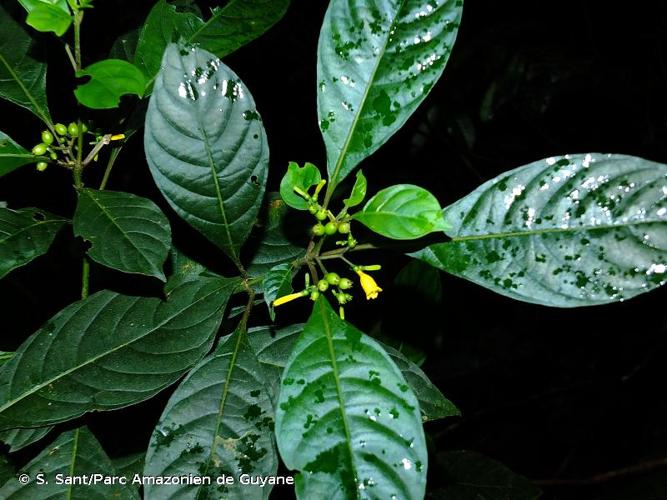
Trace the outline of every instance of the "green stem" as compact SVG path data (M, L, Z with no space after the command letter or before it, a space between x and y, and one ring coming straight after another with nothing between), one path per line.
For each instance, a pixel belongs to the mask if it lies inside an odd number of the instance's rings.
M82 69L81 44L81 36L80 32L81 24L83 20L84 12L81 10L77 10L74 15L74 43L75 49L74 53L75 65L75 70L78 71Z
M112 150L105 170L103 178L100 185L99 190L102 191L106 188L112 169L116 160L120 153L122 146Z
M83 260L82 273L82 277L81 298L86 299L89 294L89 289L90 267L90 263L87 257L84 256Z

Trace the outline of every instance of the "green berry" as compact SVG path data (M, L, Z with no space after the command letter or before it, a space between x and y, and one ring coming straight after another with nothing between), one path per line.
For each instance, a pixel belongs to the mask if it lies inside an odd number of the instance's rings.
M329 284L327 280L325 279L321 279L317 284L318 289L320 292L324 292L329 288Z
M325 227L321 224L317 223L319 224L314 225L312 229L313 234L317 236L321 236L323 235L325 231Z
M315 215L318 220L322 221L326 219L327 218L327 214L326 210L322 209L319 209L316 213Z
M353 283L350 279L346 278L341 278L338 285L340 289L345 290L349 289L353 287Z
M338 232L341 234L349 234L350 232L350 223L348 222L343 222L339 224L338 228Z
M57 160L58 156L57 153L53 152L50 153L50 158L53 160Z
M324 278L331 285L338 285L340 281L340 278L338 274L333 272L329 272L331 273L326 274Z
M42 142L47 145L51 145L52 144L54 140L54 136L53 135L50 131L46 130L41 133Z
M33 155L37 156L41 156L45 154L47 150L47 145L42 143L35 145L32 151Z
M320 293L319 290L313 290L310 295L311 300L315 301L320 297Z
M319 209L317 205L313 204L311 204L308 206L308 210L311 214L315 215Z
M62 136L66 135L68 131L67 127L64 124L60 123L56 123L54 127L57 134Z
M67 130L70 136L73 137L77 137L79 134L79 129L76 123L73 122L68 125L68 129Z
M38 162L36 166L37 170L40 172L42 172L46 170L48 166L49 165L45 162Z
M324 230L325 234L330 235L332 235L336 233L337 229L337 224L334 222L329 222L325 225Z

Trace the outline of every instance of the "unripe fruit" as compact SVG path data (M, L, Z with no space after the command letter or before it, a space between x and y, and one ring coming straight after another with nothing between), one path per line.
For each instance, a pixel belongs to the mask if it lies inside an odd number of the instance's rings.
M338 232L341 234L349 234L350 232L350 223L348 222L343 222L339 224L338 228Z
M322 221L326 219L327 217L327 215L326 210L322 209L319 209L316 213L315 215L318 220Z
M329 222L325 225L324 230L325 234L330 235L332 235L336 233L337 229L338 228L336 223L334 222Z
M320 296L320 292L317 290L313 290L310 295L311 300L316 301Z
M46 130L41 133L42 142L47 145L51 145L52 144L54 140L54 136L53 135L50 131Z
M329 288L329 284L327 280L325 279L321 279L317 284L317 286L320 292L324 292Z
M317 205L313 204L312 204L308 206L308 210L311 214L315 215L319 209L318 209Z
M40 143L35 146L32 150L33 155L40 156L45 154L47 150L47 148L46 144Z
M36 166L37 170L40 172L42 172L46 170L48 166L49 165L45 162L38 162Z
M340 276L336 273L331 272L327 274L326 274L324 278L325 278L327 282L331 285L338 285L340 281Z
M312 229L313 234L317 236L321 236L324 234L325 230L324 226L323 225L318 223L319 224L314 225Z
M53 152L50 153L50 158L53 160L57 160L58 156L57 153Z
M86 124L84 123L81 124L81 129L82 133L86 133L88 130L88 128Z
M68 125L68 129L67 130L70 136L73 137L77 137L79 134L79 129L76 123L73 122Z
M341 278L338 285L340 289L345 290L352 288L353 284L353 283L350 279L346 278Z
M57 134L62 136L66 135L68 130L66 126L65 125L61 123L57 123L54 127Z

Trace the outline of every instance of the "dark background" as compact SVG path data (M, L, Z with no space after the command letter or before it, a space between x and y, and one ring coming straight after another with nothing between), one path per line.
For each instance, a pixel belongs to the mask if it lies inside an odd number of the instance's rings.
M448 476L439 469L437 454L452 449L472 449L498 460L518 473L536 480L582 479L667 457L667 399L664 388L667 377L667 290L662 289L618 305L571 310L552 309L513 301L457 278L441 275L442 298L436 300L406 286L392 286L392 279L409 261L399 254L368 256L369 261L385 263L378 277L385 291L377 301L355 304L348 312L348 319L366 331L407 344L427 356L423 368L441 390L462 409L465 417L426 424L431 447L429 491L438 499ZM428 187L445 206L505 170L551 155L582 152L616 152L667 163L667 2L649 0L620 4L586 0L523 2L466 1L459 37L443 78L404 128L363 165L371 191L402 181ZM318 32L327 1L294 0L286 17L271 32L225 59L251 89L264 120L271 147L270 189L276 189L288 161L310 161L325 169L324 149L317 125L315 64ZM0 350L12 350L50 316L78 298L81 244L63 230L51 253L0 281ZM140 133L132 139L118 161L109 186L158 199L172 221L176 240L191 256L224 273L227 269L220 253L172 215L152 183L143 155ZM150 401L118 412L93 415L83 418L113 457L144 448L171 390ZM0 180L0 198L13 207L38 206L62 215L71 215L75 199L68 174L53 167L42 175L27 167ZM543 486L546 499L667 500L667 469L625 474L615 480ZM95 10L85 18L83 33L84 64L105 58L117 35L140 25L153 2L98 0ZM72 75L59 41L43 35L50 67L49 98L54 119L67 123L78 116L72 93ZM26 112L0 102L1 128L26 147L39 142L40 125ZM159 285L148 279L128 277L92 265L92 289L110 288L128 293L159 294ZM279 316L279 323L303 321L309 311L296 305ZM110 115L83 114L114 131ZM95 187L100 180L102 164L85 179ZM44 443L18 454L17 461L30 459ZM254 323L265 323L262 311ZM199 2L203 9L213 2Z

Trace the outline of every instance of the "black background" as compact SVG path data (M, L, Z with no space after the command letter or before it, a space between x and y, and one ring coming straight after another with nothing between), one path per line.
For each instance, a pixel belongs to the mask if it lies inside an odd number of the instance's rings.
M424 369L436 384L464 412L464 418L426 424L431 450L429 490L435 499L448 477L438 469L437 454L450 449L472 449L494 458L531 479L585 479L606 472L667 457L666 337L665 288L617 305L570 310L553 309L516 302L456 278L442 275L443 300L434 302L417 290L392 286L392 279L409 260L398 254L368 255L368 261L385 264L378 277L385 291L376 302L354 304L347 318L367 332L378 333L427 353ZM467 0L458 40L443 78L403 129L363 164L371 192L390 184L405 182L426 186L446 205L505 170L552 155L581 152L616 152L667 163L667 2L649 0L622 4L585 0L524 2ZM251 89L263 118L271 148L270 189L276 189L288 161L310 161L325 169L325 155L315 113L317 36L327 2L319 0L294 0L286 17L267 34L225 59ZM51 253L0 281L0 350L12 350L55 312L78 298L81 246L66 229L58 238ZM149 196L160 203L172 220L176 240L190 255L221 272L229 271L219 251L174 217L153 185L143 157L140 133L131 140L116 165L109 188ZM113 457L144 448L171 389L151 401L120 411L83 418ZM52 168L42 175L27 167L0 180L0 198L13 207L38 206L63 215L71 215L75 198L67 172ZM84 65L105 58L117 35L139 26L153 2L97 0L96 9L85 17L83 32ZM667 474L658 470L594 484L544 486L545 499L667 499ZM41 35L50 64L49 99L54 119L67 123L78 117L71 90L73 81L60 41ZM28 113L1 102L0 128L26 147L39 142L40 125ZM92 289L110 288L132 294L159 294L159 284L148 278L127 277L92 265ZM308 308L289 305L279 315L279 324L306 320ZM114 131L110 114L83 114ZM85 177L91 186L98 185L102 165ZM17 455L19 464L37 452L42 443ZM262 310L253 323L266 322ZM204 9L214 2L199 2Z

